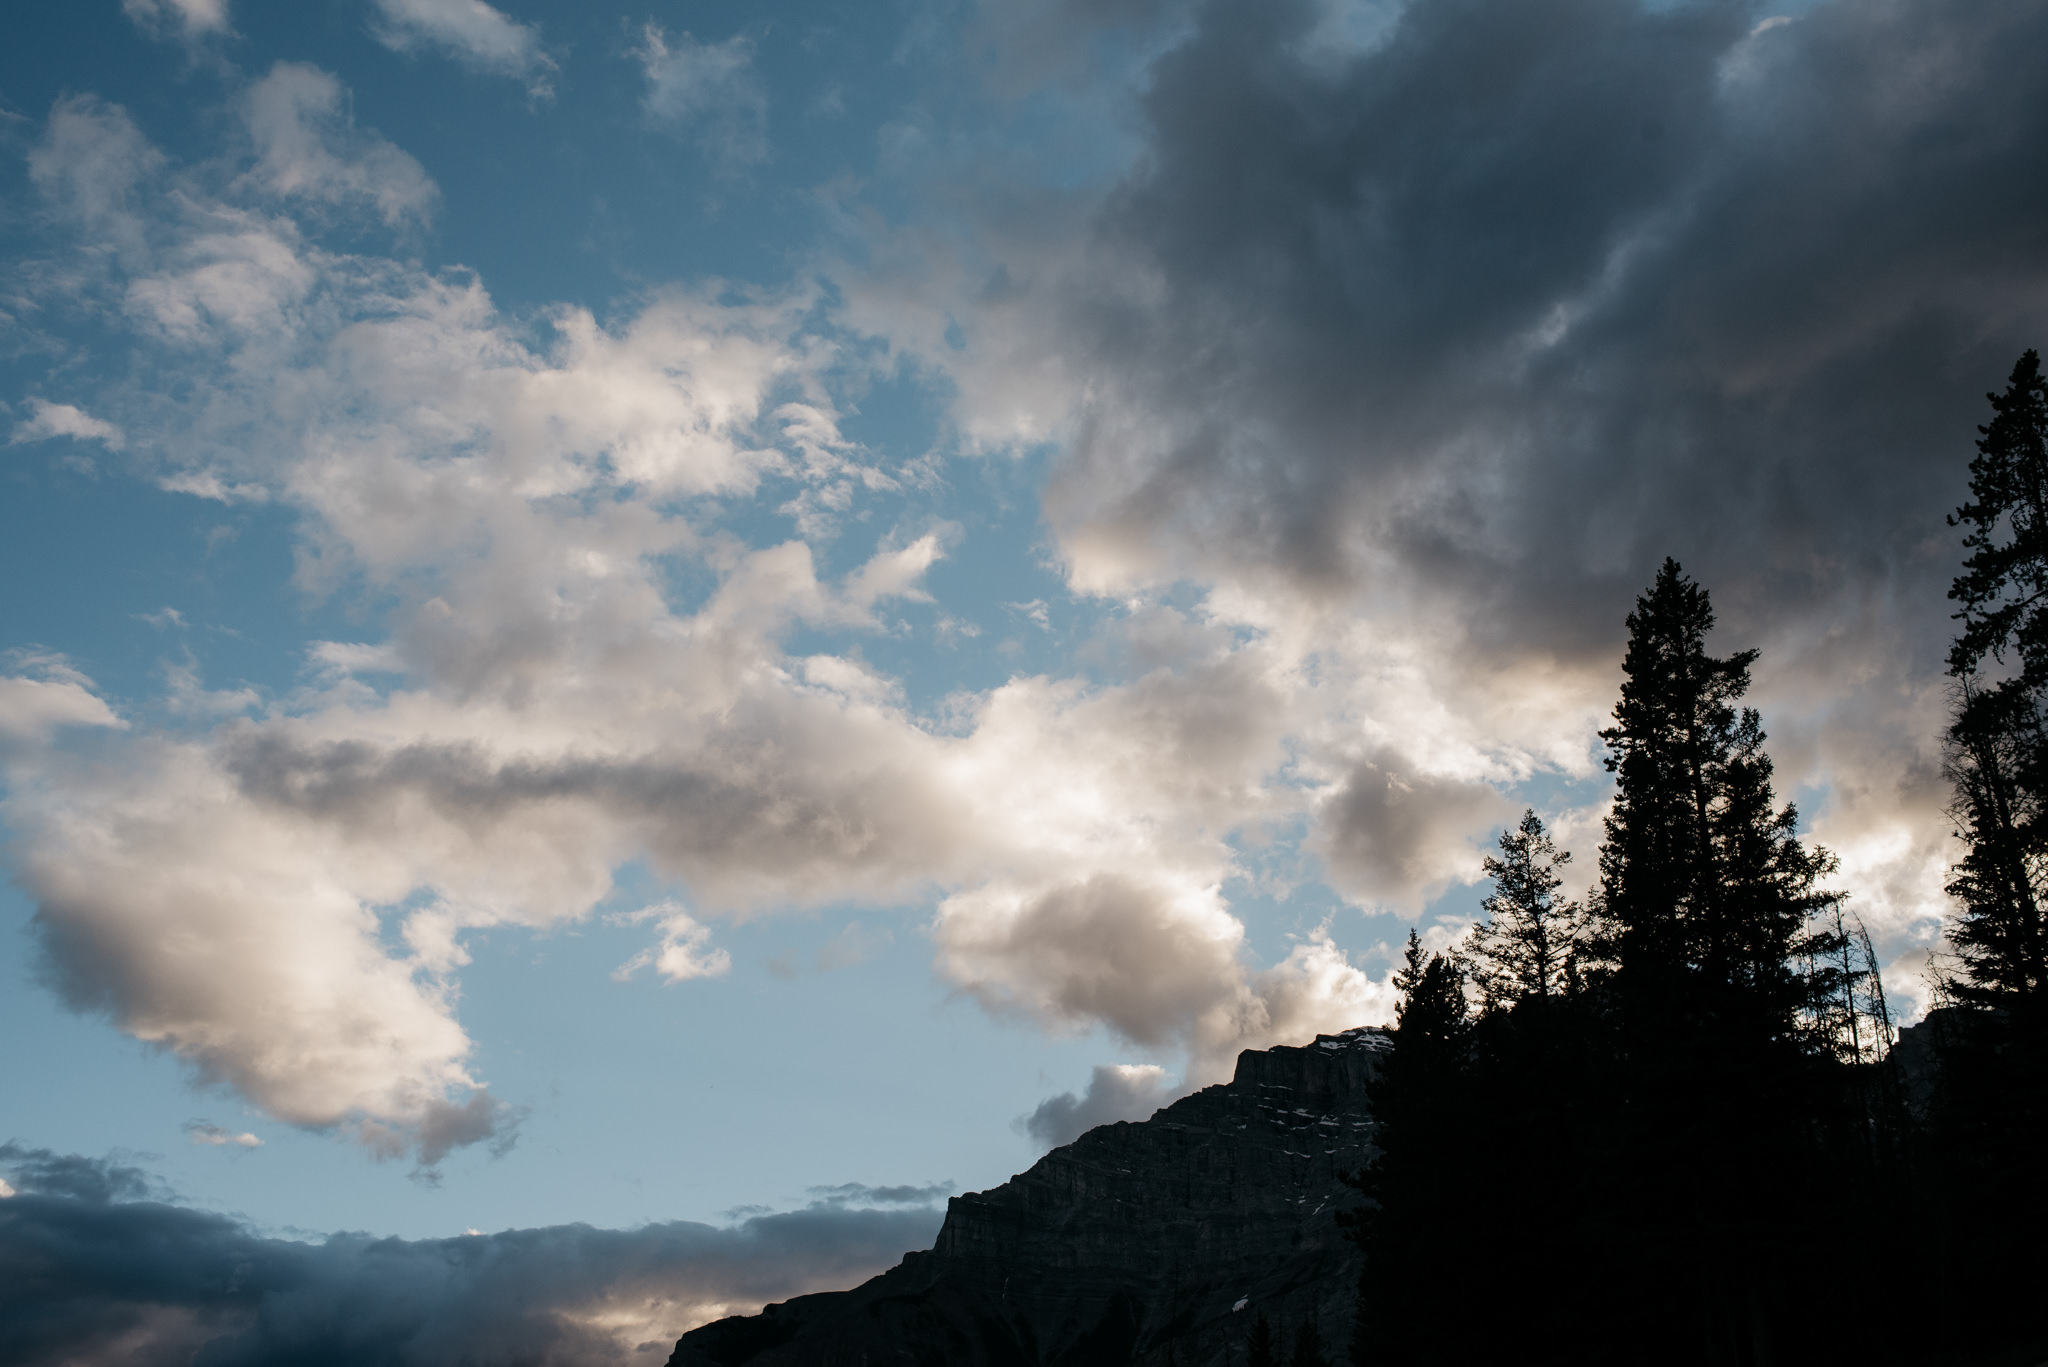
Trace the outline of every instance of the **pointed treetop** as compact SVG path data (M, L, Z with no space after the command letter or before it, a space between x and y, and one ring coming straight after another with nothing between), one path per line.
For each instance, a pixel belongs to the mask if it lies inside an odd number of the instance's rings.
M1539 817L1530 808L1515 829L1503 832L1498 843L1503 855L1485 857L1482 868L1495 882L1495 891L1481 903L1489 918L1473 927L1462 954L1488 1012L1509 1008L1528 1000L1545 1000L1565 993L1571 964L1585 927L1585 915L1578 903L1555 896L1563 883L1558 870L1570 864L1571 853L1558 850Z
M2048 586L2048 381L2044 381L2037 352L2028 349L2014 367L2006 393L1986 395L1995 410L1992 422L1979 428L1978 453L1969 466L1972 498L1947 518L1950 526L1968 528L1962 542L1970 552L1948 595L1959 605L1954 617L1963 624L1949 655L1949 673L1962 678L1977 672L1987 656L1999 661L2016 652L2029 685L2038 688L2048 679L2048 617L2040 598Z

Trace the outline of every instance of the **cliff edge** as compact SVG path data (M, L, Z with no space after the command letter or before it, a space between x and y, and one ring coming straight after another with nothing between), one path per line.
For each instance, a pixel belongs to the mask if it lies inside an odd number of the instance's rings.
M679 1341L669 1367L1165 1367L1227 1367L1260 1309L1278 1325L1299 1326L1313 1318L1333 1349L1348 1340L1358 1262L1333 1217L1354 1198L1338 1177L1368 1160L1373 1130L1364 1089L1389 1045L1385 1031L1362 1027L1296 1047L1242 1052L1232 1081L1193 1093L1143 1121L1098 1126L995 1189L953 1197L935 1245L855 1289L802 1297L694 1329Z

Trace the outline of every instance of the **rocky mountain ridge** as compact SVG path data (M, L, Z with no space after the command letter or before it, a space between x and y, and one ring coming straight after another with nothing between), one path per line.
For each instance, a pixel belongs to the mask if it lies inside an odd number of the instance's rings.
M1254 1312L1292 1326L1315 1320L1329 1344L1347 1340L1358 1264L1356 1251L1335 1224L1336 1211L1354 1198L1338 1177L1369 1158L1373 1129L1365 1089L1389 1043L1384 1030L1359 1028L1296 1047L1242 1052L1232 1081L1190 1094L1145 1121L1100 1125L995 1189L953 1197L935 1245L855 1289L803 1297L695 1329L680 1340L669 1367L1162 1367L1223 1367L1236 1361Z

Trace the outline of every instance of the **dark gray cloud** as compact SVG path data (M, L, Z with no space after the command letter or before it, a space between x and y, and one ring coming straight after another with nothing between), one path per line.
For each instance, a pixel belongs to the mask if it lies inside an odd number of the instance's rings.
M483 829L512 811L565 802L588 802L624 821L643 824L646 841L665 866L715 890L746 879L750 871L806 861L842 886L858 879L909 881L941 861L942 835L951 830L929 785L892 755L847 775L798 772L783 753L801 733L801 718L778 729L769 718L758 732L718 738L699 753L661 754L640 758L503 759L479 744L418 744L389 748L355 740L309 744L251 726L223 745L227 766L250 799L362 828L394 820L404 798L419 798L432 812L465 827Z
M30 1149L11 1142L0 1146L0 1170L4 1170L16 1189L98 1205L116 1202L160 1199L167 1193L145 1170L119 1163L39 1149Z
M894 1185L874 1186L858 1183L848 1183L806 1188L815 1205L833 1208L851 1206L907 1205L928 1206L944 1200L957 1189L950 1181L923 1185Z
M1320 595L1384 583L1420 584L1489 633L1576 650L1609 648L1628 600L1667 552L1705 576L1731 608L1828 601L1893 575L1924 591L1926 622L1942 623L1942 512L1960 495L1973 424L2019 350L2048 335L2048 67L2048 12L2024 0L1840 0L1766 27L1767 7L1710 1L1649 9L1633 0L1415 0L1382 44L1334 64L1307 40L1322 11L1305 0L1219 0L1151 74L1146 155L1102 211L1090 252L1052 330L1090 383L1070 457L1048 496L1052 518L1072 547L1112 544L1184 571L1274 576Z
M1473 837L1497 825L1509 814L1510 804L1492 785L1476 780L1460 781L1422 772L1395 751L1381 750L1356 761L1333 793L1316 841L1334 884L1358 900L1397 904L1405 900L1426 901L1452 882L1471 878Z
M258 1364L544 1364L563 1367L665 1359L677 1334L703 1319L813 1290L850 1285L932 1241L941 1216L928 1207L875 1210L837 1205L749 1218L727 1229L679 1221L614 1232L575 1225L414 1242L338 1233L317 1244L265 1238L230 1217L169 1204L146 1176L130 1168L11 1145L0 1146L0 1163L18 1194L0 1199L0 1341L18 1367L111 1363L254 1367Z
M935 930L942 969L993 1012L1018 1012L1056 1025L1101 1021L1124 1039L1143 1047L1161 1047L1210 1016L1237 1006L1237 954L1242 928L1204 895L1110 873L1040 891L1005 913L943 912ZM955 899L951 907L973 907L969 899Z
M1047 1149L1068 1143L1098 1125L1145 1119L1174 1099L1177 1091L1168 1084L1164 1069L1154 1065L1110 1065L1095 1067L1083 1094L1067 1092L1045 1099L1028 1115L1017 1119L1017 1128Z
M1594 780L1595 731L1612 700L1628 607L1669 554L1715 594L1718 649L1763 648L1756 684L1783 784L1824 794L1806 809L1889 954L1926 943L1953 850L1938 783L1947 587L1961 550L1942 517L1964 498L1974 430L2019 353L2048 339L2048 11L2030 0L1802 0L1778 14L1769 0L1415 0L1333 39L1334 0L1208 0L1141 69L1128 165L1105 192L1032 189L942 231L922 222L873 233L865 269L843 272L849 319L925 360L956 386L955 419L970 445L1056 448L1043 510L1076 591L1136 602L1195 587L1208 609L1300 654L1318 696L1287 737L1318 800L1308 839L1348 896L1413 903L1477 849L1417 859L1399 804L1368 753L1392 744L1445 800L1447 778L1508 788L1555 775ZM1597 815L1578 788L1561 820L1592 833Z

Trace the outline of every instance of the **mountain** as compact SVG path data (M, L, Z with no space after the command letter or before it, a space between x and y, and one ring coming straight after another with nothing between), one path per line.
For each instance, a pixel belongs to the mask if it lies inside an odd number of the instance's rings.
M1357 1199L1338 1177L1367 1160L1374 1128L1364 1091L1390 1041L1379 1028L1359 1028L1294 1047L1242 1052L1232 1081L1188 1095L1145 1121L1098 1126L996 1189L954 1197L935 1245L853 1290L806 1296L694 1329L680 1340L668 1367L1167 1367L1233 1367L1258 1311L1291 1336L1313 1316L1329 1345L1348 1342L1358 1268L1357 1253L1335 1224L1335 1212Z

